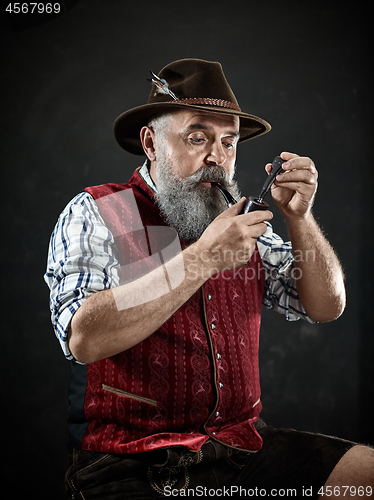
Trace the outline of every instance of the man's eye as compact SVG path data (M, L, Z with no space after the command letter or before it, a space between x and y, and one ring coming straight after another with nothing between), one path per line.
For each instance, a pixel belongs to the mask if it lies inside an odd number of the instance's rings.
M224 142L223 145L228 149L230 149L234 147L234 144L230 142Z
M198 144L204 142L204 140L206 139L202 138L191 137L190 140L195 143Z

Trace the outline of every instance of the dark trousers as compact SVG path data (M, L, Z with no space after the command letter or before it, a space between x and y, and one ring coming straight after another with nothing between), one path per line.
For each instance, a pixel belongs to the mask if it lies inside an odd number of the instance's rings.
M271 497L318 498L318 490L325 482L339 460L355 443L324 435L296 431L292 429L276 429L260 421L258 430L264 441L263 448L257 453L241 452L212 441L205 443L199 452L192 452L183 447L166 448L145 453L128 455L117 455L78 450L71 450L71 464L66 475L66 485L69 499L99 500L140 499L148 500L161 497L208 498L242 498Z

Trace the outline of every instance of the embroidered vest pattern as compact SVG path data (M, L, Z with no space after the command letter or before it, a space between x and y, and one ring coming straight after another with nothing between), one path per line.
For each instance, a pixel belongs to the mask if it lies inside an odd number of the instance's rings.
M84 392L82 396L85 424L80 443L82 449L116 454L142 452L162 447L183 446L196 451L210 438L232 447L254 452L261 448L262 441L254 426L261 410L258 360L259 336L264 280L261 259L257 249L246 267L215 274L167 321L149 337L132 348L115 356L87 365ZM118 235L115 239L121 265L135 262L149 253L149 246L144 239L144 231L136 230L121 234L122 221L131 216L125 202L120 201L116 207L109 203L99 203L100 211L109 229ZM164 223L154 200L154 193L145 183L136 170L128 184L106 184L85 189L98 201L111 194L132 189L144 227L164 226L166 232L171 229Z

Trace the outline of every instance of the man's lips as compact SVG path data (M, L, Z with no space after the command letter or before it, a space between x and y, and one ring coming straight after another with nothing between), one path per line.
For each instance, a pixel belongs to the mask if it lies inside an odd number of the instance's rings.
M205 186L210 188L213 185L210 183L214 182L218 182L212 179L208 179L208 180L201 181L201 185L202 184Z

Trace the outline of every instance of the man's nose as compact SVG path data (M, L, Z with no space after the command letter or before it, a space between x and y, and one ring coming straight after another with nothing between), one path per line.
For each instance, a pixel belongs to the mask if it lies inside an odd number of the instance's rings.
M207 165L218 165L223 166L223 165L226 161L226 156L223 149L222 144L217 142L213 142L210 146L209 152L205 158L205 161Z

